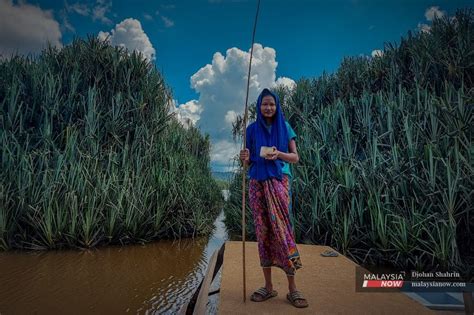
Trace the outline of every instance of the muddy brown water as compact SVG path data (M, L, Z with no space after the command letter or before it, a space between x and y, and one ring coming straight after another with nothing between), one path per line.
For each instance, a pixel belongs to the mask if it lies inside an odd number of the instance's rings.
M0 314L127 314L174 314L188 301L203 278L211 255L228 239L223 220L222 212L215 222L216 229L210 237L194 239L185 239L178 241L161 241L142 245L107 247L84 251L58 251L36 252L14 251L0 253ZM211 297L207 312L215 314L218 304L218 294ZM219 276L212 285L211 289L219 288Z

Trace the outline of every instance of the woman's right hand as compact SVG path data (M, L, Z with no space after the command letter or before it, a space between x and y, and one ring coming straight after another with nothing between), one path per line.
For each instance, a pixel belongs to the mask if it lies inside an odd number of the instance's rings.
M244 149L246 150L241 150L240 153L240 160L244 163L248 163L250 158L250 153L248 149Z

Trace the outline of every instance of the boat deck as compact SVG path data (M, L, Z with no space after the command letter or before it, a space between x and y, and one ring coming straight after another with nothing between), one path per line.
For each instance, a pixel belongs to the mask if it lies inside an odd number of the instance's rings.
M355 291L355 268L357 264L342 255L335 257L323 257L319 254L332 248L326 246L306 245L298 245L303 267L297 271L296 282L299 290L303 293L309 304L309 308L297 309L286 300L286 293L288 292L286 275L280 268L272 268L273 286L278 291L279 295L266 301L257 303L250 300L251 293L265 283L259 263L257 243L253 242L246 242L246 278L247 298L245 304L243 300L242 257L242 243L228 241L225 246L220 292L220 299L218 310L219 314L379 314L414 314L418 315L435 313L406 295L402 293L368 293Z

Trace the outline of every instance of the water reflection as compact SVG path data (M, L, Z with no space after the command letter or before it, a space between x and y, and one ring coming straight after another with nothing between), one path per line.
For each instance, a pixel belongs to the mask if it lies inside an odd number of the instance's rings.
M0 253L0 314L40 313L38 314L66 313L176 313L191 296L203 277L210 257L214 251L220 247L227 238L222 213L215 223L216 229L210 238L188 239L177 241L161 241L140 246L109 247L86 251L13 252ZM216 310L217 304L214 297L214 302L209 306Z

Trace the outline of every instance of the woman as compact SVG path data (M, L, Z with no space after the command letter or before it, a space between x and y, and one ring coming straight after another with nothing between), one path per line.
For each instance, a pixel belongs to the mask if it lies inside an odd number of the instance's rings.
M254 292L251 297L251 301L262 302L278 294L273 288L271 276L271 267L275 266L284 270L288 278L289 292L286 298L296 307L307 307L308 303L301 293L297 290L295 282L295 271L302 267L289 217L289 178L291 174L288 163L297 163L299 159L295 139L296 135L292 128L285 120L277 96L268 89L264 89L259 96L256 104L257 121L247 126L246 141L246 149L240 151L240 158L243 163L250 165L249 172L250 179L249 186L249 193L250 205L253 215L261 265L265 280L265 285ZM261 146L272 148L271 152L260 156Z

